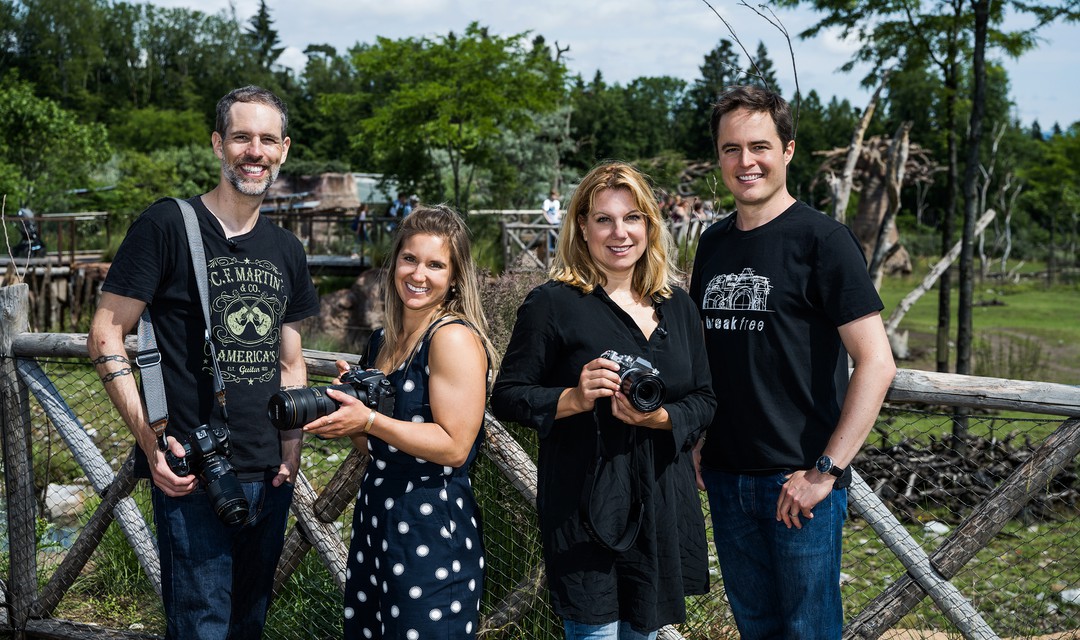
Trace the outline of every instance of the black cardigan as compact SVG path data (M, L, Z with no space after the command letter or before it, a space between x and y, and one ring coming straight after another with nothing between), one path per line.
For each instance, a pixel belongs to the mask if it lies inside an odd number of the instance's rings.
M537 429L540 437L538 510L553 609L560 617L595 625L623 619L639 629L651 630L685 620L684 596L708 592L708 563L704 520L689 452L714 413L715 406L699 315L687 293L677 288L671 299L654 302L660 324L648 341L632 319L598 287L590 295L563 283L549 282L533 289L519 309L517 320L491 398L493 414ZM595 543L581 525L578 509L586 469L593 464L596 450L596 425L593 411L554 420L559 396L564 389L577 385L582 366L610 348L624 355L641 356L658 369L667 389L666 407L673 426L672 432L629 426L612 418L609 399L598 401L596 411L608 449L618 448L624 464L634 461L645 510L640 534L630 550L616 554ZM637 429L637 455L630 456L628 429Z

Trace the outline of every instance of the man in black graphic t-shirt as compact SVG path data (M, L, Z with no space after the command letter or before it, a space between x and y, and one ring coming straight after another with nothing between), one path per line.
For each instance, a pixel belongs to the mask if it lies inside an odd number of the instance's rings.
M109 395L137 440L137 473L152 480L168 638L257 638L261 636L299 463L302 432L278 432L267 419L267 399L281 387L307 384L298 321L318 313L318 302L299 240L259 214L259 208L289 150L286 107L273 93L250 85L227 94L218 104L212 147L221 161L220 183L210 192L187 200L195 210L205 254L210 318L209 332L224 382L232 465L250 506L247 520L228 526L218 516L196 475L177 476L170 467L151 426L125 354L124 339L148 305L158 341L169 419L163 435L173 455L184 456L183 445L198 427L226 422L214 395L212 369L204 319L182 216L175 202L164 200L153 204L133 223L110 268L88 340L89 351Z
M711 226L700 238L689 292L700 308L718 408L701 447L701 478L709 496L715 538L725 589L742 638L841 638L843 619L839 587L841 526L846 516L848 468L871 428L896 370L880 316L882 305L866 271L862 252L849 229L790 196L786 186L786 170L795 146L790 108L777 94L757 87L738 87L725 94L713 109L712 125L724 182L736 199L737 213ZM849 383L847 355L855 362Z

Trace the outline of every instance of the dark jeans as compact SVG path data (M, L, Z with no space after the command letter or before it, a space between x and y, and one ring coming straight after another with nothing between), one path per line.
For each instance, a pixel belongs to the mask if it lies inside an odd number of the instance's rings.
M780 489L786 480L783 474L763 476L735 475L702 469L702 477L707 490L717 552L726 593L741 637L745 640L758 640L787 638L835 640L842 637L843 616L839 580L841 556L841 534L847 511L847 489L835 490L812 510L813 519L801 518L802 528L788 528L775 518Z
M167 622L166 638L173 640L234 640L259 639L262 634L277 564L283 547L285 527L293 492L291 483L275 487L268 481L240 483L251 507L246 523L230 527L223 524L214 511L205 491L201 488L186 496L171 499L154 486L152 494L162 575L162 593Z

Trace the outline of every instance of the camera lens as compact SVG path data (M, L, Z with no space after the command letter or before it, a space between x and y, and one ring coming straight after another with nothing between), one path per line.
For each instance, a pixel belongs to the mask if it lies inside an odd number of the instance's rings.
M270 398L267 411L271 422L278 430L289 430L299 428L316 419L332 413L340 405L326 394L326 389L334 389L358 398L357 392L351 383L321 387L314 387L279 391Z
M240 524L247 520L249 509L248 503L236 475L232 473L225 473L207 484L206 490L212 506L219 517L226 525L231 526Z
M660 378L650 373L635 370L627 373L621 382L620 389L629 399L633 407L640 412L645 413L654 411L662 405L666 396L666 387Z

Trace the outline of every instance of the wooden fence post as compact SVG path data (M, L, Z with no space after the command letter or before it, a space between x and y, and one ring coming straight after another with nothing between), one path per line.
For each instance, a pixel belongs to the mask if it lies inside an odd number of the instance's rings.
M10 608L10 623L14 631L13 637L19 639L25 638L25 628L30 607L37 600L36 532L36 510L30 442L30 419L28 391L19 381L11 343L16 335L27 331L29 326L29 289L25 283L0 288L0 394L2 405L1 424L3 448L4 476L7 502L6 507L8 523L8 551L10 559L10 573L5 596Z

